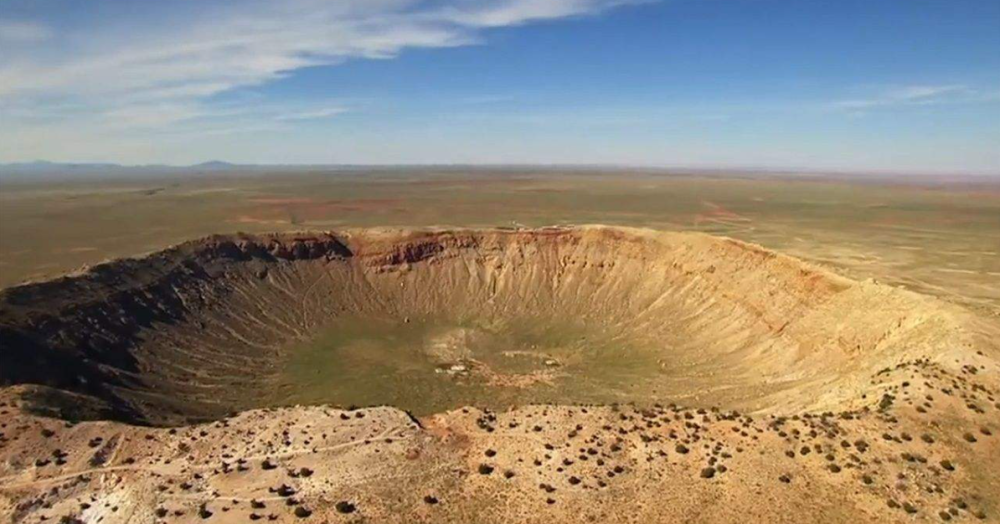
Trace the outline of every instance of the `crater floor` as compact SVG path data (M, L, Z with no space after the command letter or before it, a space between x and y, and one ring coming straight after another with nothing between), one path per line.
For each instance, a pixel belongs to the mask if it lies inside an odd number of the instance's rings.
M835 522L996 518L998 479L997 325L953 305L872 281L856 282L755 245L699 234L590 226L531 230L355 230L317 234L210 237L140 258L109 262L72 276L0 290L0 459L0 514L25 522L78 518L88 522L164 521L329 520L497 522L585 521L598 522L701 521Z

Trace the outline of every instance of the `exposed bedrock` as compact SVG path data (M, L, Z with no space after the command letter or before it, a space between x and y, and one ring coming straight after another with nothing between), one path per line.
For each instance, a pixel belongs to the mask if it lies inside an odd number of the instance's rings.
M946 360L950 354L980 346L989 328L953 305L873 282L857 282L752 244L700 234L589 226L530 230L369 230L266 236L216 236L183 244L140 258L114 261L56 280L19 286L0 291L0 385L39 384L87 400L106 416L135 422L165 424L220 417L232 411L260 407L290 351L338 318L437 319L447 322L578 322L613 333L616 340L661 351L668 382L682 375L691 384L691 403L712 401L725 407L780 412L841 407L863 396L872 376L883 368L922 358Z

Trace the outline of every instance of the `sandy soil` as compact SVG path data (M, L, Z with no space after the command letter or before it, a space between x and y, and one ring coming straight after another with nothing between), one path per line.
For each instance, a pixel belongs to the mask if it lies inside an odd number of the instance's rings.
M96 422L74 424L27 415L8 402L2 410L0 514L17 523L79 519L85 522L240 522L251 520L342 522L818 522L997 521L1000 453L995 361L981 356L960 368L921 361L903 364L878 376L869 389L870 404L856 411L772 416L667 407L638 410L632 407L538 406L494 414L466 408L416 421L392 407L349 411L312 407L247 412L212 424L169 429Z

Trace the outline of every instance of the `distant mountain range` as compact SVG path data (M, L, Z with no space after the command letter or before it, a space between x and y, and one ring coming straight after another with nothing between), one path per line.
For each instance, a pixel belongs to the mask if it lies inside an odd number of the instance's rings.
M67 171L88 172L114 170L182 170L186 171L195 170L225 170L239 168L239 165L221 161L214 160L198 164L186 166L174 166L158 164L140 165L126 165L111 163L60 163L45 161L38 161L22 163L14 163L0 164L0 172L8 173L17 172L42 172Z
M175 166L158 164L140 165L125 165L110 163L60 163L45 161L0 164L0 181L9 181L26 180L36 181L81 178L96 178L184 173L247 171L260 170L262 166L240 165L215 160L187 166Z

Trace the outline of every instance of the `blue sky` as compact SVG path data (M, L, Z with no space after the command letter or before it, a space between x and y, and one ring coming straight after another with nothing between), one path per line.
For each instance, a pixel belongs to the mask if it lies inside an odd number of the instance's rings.
M156 1L0 0L0 161L99 161L186 164L212 159L252 163L548 163L983 173L1000 173L1000 3L995 0L302 0L268 1L166 0Z

